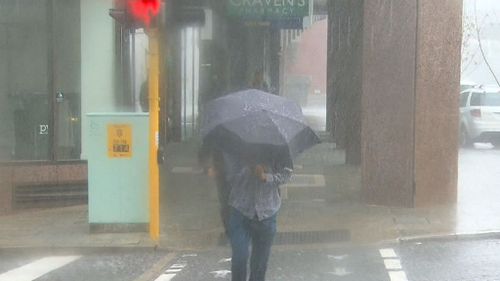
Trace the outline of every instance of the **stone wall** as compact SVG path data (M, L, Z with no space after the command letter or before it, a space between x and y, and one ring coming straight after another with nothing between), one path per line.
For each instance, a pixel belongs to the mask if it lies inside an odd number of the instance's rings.
M461 46L462 30L462 1L452 0L420 0L418 11L417 64L415 110L415 202L416 206L422 206L456 202L457 194L458 153L459 107Z
M458 151L457 147L458 129L458 98L460 74L461 19L462 5L460 1L414 0L405 2L388 0L352 1L336 0L329 2L328 81L328 97L329 121L334 127L334 136L338 146L346 150L346 163L361 165L362 179L362 196L367 203L393 206L414 207L456 202Z
M385 205L406 206L413 206L414 170L415 75L416 63L417 1L370 0L365 2L364 12L363 79L362 114L362 131L361 135L362 151L362 174L363 196L367 202Z
M13 193L16 186L57 185L64 185L76 183L80 184L86 182L88 177L87 167L86 163L50 164L41 162L23 163L19 163L0 164L0 214L12 212L14 208Z

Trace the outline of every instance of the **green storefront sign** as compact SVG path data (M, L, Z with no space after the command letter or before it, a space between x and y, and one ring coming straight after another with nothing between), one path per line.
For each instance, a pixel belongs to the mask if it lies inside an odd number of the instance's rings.
M275 20L290 19L302 18L309 15L309 0L228 0L228 14L233 17L237 17L246 20L267 20L271 21Z

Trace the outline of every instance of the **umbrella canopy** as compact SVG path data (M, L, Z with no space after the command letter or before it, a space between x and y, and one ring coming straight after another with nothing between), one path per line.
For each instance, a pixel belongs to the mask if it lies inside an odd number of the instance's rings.
M224 150L235 153L245 153L258 158L295 157L304 150L318 143L320 139L308 125L299 105L288 99L258 90L252 89L230 94L216 99L208 103L204 109L202 123L201 132L204 142L219 146Z

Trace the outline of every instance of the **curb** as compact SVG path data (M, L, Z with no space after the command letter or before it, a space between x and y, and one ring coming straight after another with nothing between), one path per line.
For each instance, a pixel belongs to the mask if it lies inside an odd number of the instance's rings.
M133 280L136 281L146 281L157 280L157 279L169 266L172 261L176 258L178 254L174 252L171 252L164 257L158 261L148 270L135 279Z
M20 252L39 252L48 253L46 252L55 253L65 253L69 252L74 253L74 252L84 254L109 253L116 253L136 251L150 251L167 252L171 252L170 250L153 246L87 246L42 246L28 245L18 246L10 245L8 246L0 246L0 251L5 252L11 251Z
M398 242L403 244L407 243L424 242L433 242L446 241L469 240L492 239L500 239L500 231L487 231L485 232L459 233L451 233L437 234L423 235L403 237L399 238Z

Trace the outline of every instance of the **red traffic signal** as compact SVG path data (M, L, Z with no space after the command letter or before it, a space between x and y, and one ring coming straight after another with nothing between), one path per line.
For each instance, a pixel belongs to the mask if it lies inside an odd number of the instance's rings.
M130 14L136 22L137 21L141 22L147 27L149 27L151 20L159 14L161 5L161 0L128 0L128 10Z

